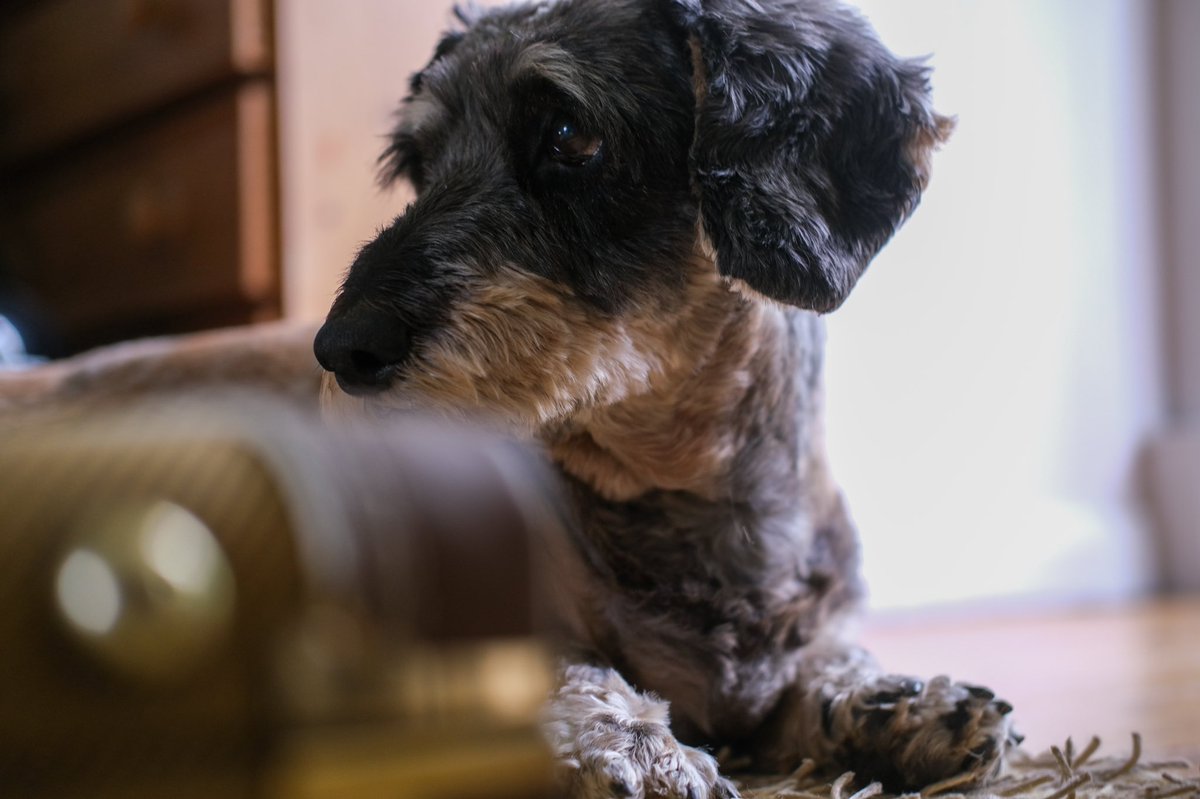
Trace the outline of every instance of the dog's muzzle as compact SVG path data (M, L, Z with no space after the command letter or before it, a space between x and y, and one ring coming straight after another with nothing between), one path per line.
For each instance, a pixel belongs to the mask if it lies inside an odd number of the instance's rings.
M379 393L387 389L400 373L411 351L412 336L410 330L395 319L384 315L359 303L344 310L336 309L317 333L314 342L314 352L321 367L334 374L341 389L350 395L361 396Z

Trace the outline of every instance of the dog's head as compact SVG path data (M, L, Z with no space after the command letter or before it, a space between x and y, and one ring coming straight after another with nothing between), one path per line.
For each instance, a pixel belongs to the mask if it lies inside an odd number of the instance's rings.
M427 67L414 77L383 161L385 180L408 179L418 192L412 206L359 252L316 343L317 357L343 391L386 407L426 406L481 411L532 427L634 394L686 357L691 332L713 321L713 307L749 294L824 313L840 305L872 258L914 207L928 176L928 154L950 129L930 108L926 68L890 55L857 13L827 0L560 0L481 13L459 13L465 28L444 37Z

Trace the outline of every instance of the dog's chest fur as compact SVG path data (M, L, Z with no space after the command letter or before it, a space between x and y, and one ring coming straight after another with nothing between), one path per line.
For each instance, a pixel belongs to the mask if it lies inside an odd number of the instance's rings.
M605 410L604 415L555 430L547 442L565 474L578 514L578 546L586 582L574 624L580 643L610 661L639 686L671 701L675 723L702 737L738 738L756 728L792 679L800 650L859 594L855 538L825 466L820 427L822 324L814 314L746 301L727 291L728 307L722 323L709 328L715 339L667 385Z

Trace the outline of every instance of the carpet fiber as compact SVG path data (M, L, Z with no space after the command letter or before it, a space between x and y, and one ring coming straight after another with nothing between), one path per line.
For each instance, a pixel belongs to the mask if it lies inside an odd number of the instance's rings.
M960 790L962 781L949 780L929 786L918 793L903 795L905 799L1092 799L1200 799L1200 772L1189 763L1181 761L1155 761L1144 758L1140 736L1134 733L1130 752L1124 755L1100 756L1101 741L1096 738L1078 752L1071 740L1038 756L1015 753L1003 774L981 788L966 791ZM853 773L847 773L831 781L818 776L811 760L806 762L785 780L745 778L739 785L744 799L887 799L891 796L876 782L855 791Z

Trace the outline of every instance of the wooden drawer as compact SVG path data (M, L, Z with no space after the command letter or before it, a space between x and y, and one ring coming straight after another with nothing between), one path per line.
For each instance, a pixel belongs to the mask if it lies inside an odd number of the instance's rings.
M243 321L257 309L269 316L278 305L277 226L271 90L266 83L250 83L220 96L201 101L149 127L57 162L5 188L3 245L13 257L16 276L50 309L72 347L88 346L122 336Z
M270 26L267 0L41 0L7 13L0 28L0 166L54 149L58 145L237 75L255 75L271 69Z

